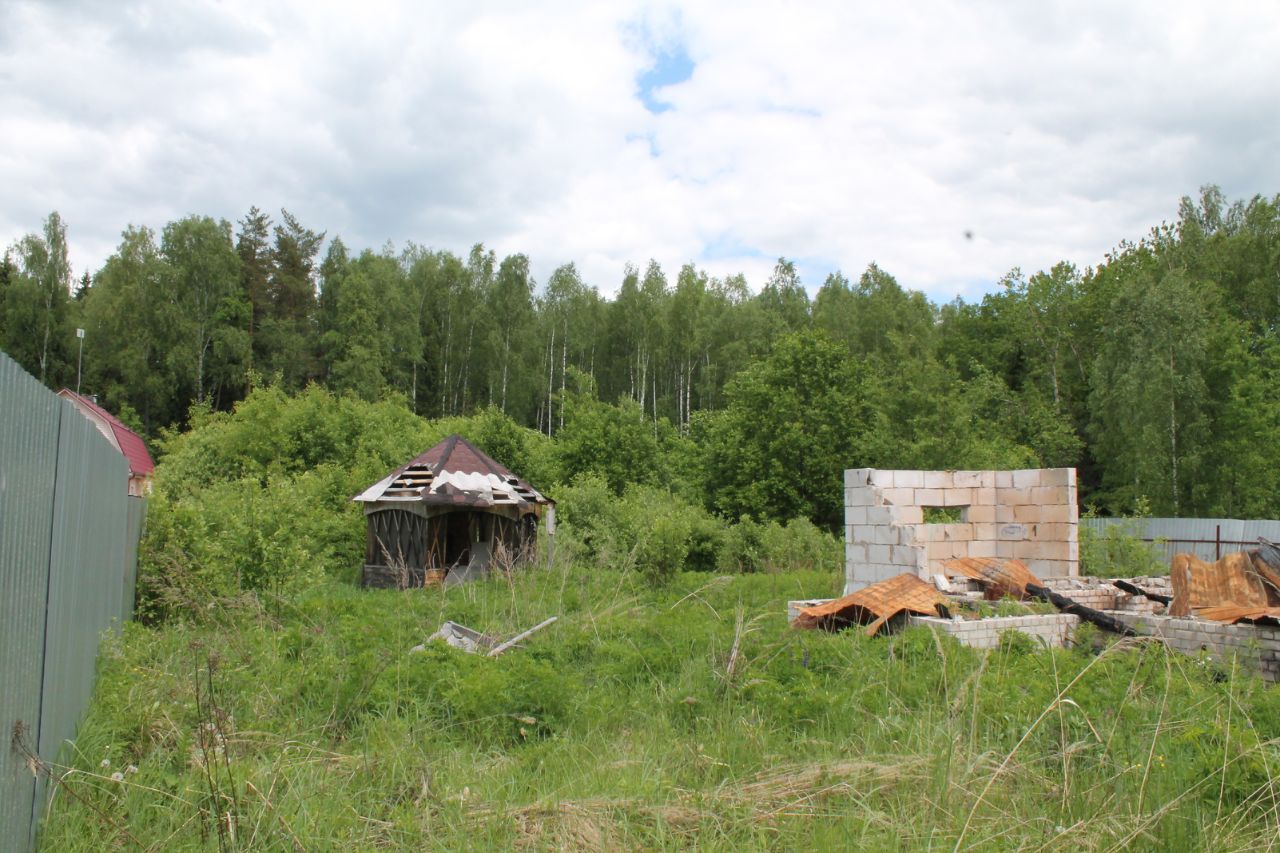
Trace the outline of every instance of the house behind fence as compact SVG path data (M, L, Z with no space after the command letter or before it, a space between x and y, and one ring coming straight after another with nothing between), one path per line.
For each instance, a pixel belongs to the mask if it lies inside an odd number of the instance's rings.
M146 501L129 495L130 468L125 458L81 412L42 386L5 354L0 353L0 720L10 748L0 749L0 852L30 850L46 796L46 779L32 772L32 766L57 761L65 743L72 738L92 693L99 642L104 633L132 615L137 549Z

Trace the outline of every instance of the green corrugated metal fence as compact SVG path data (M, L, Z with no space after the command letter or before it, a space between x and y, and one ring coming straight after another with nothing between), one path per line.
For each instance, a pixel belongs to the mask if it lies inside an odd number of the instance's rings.
M0 851L23 851L31 848L44 797L44 779L32 774L28 758L35 753L45 762L55 762L65 742L73 736L91 694L100 637L132 614L137 542L146 502L127 496L127 463L87 419L32 378L0 352L0 720L10 748L0 750Z

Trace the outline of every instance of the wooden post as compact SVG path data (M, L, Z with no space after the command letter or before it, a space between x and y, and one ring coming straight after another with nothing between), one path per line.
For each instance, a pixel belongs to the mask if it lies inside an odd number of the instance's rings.
M487 653L487 657L494 657L502 653L539 630L557 621L558 617L553 616L497 646Z
M1075 615L1105 630L1125 636L1137 636L1137 632L1126 624L1100 611L1081 605L1066 597L1039 585L1028 583L1025 588L1029 595L1046 600L1062 612Z

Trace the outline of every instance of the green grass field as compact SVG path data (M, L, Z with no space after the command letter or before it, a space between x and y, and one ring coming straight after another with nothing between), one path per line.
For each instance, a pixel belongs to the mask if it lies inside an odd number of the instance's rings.
M1280 773L1280 692L1253 678L1140 641L1087 650L1039 651L1020 636L985 654L920 629L880 638L792 631L785 622L786 599L834 594L841 580L831 573L681 574L659 587L639 573L560 565L449 590L373 591L326 585L287 601L248 599L209 606L206 620L149 628L133 624L104 647L96 697L65 767L55 767L42 850L696 849L1268 850L1280 841L1276 778ZM425 654L406 654L448 618L505 638L552 615L561 618L522 647L493 660L434 645Z

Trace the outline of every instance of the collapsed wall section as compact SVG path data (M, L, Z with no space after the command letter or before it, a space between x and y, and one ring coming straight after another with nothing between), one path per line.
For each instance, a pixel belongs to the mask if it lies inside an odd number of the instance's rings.
M998 471L942 471L861 469L845 471L846 575L845 594L908 571L926 579L941 571L941 563L955 557L1000 557L1021 559L1040 579L1078 575L1078 512L1075 468Z

